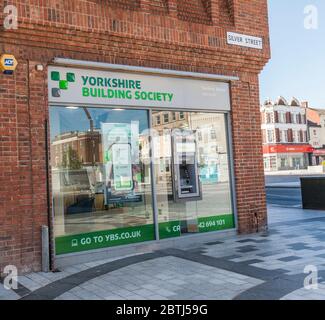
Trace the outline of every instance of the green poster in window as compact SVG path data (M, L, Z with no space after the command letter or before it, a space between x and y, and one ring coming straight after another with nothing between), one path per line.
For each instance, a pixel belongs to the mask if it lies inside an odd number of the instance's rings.
M131 146L128 144L119 144L121 143L112 145L112 154L113 176L113 184L116 191L131 191L133 188L132 165L131 156Z
M129 123L101 123L103 156L105 172L105 183L107 190L110 194L127 194L133 191L134 187L133 166L139 163L139 121L132 121Z

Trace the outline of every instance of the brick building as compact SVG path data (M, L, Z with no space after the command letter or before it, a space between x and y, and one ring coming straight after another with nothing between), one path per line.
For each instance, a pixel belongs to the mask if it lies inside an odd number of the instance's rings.
M298 169L306 169L309 164L309 155L312 151L312 148L309 144L307 129L306 107L295 98L288 102L283 97L279 97L275 102L269 100L264 103L261 107L262 135L263 143L264 165L265 171L291 170Z
M320 166L324 164L325 158L325 110L321 109L307 108L307 119L309 139L310 144L313 148L313 153L311 154L310 165L313 166Z
M0 3L0 22L5 20L4 6L15 5L18 11L18 29L6 29L0 26L0 54L13 54L19 63L13 74L0 74L0 169L0 269L9 264L17 265L21 273L41 269L41 225L50 226L51 267L99 258L115 252L147 250L176 239L189 239L193 242L213 237L216 231L236 230L240 233L256 232L266 227L267 223L262 150L261 142L258 75L270 57L267 8L267 0L106 0L36 1L6 0ZM214 179L215 165L213 161L195 160L196 148L206 147L194 136L202 129L189 121L181 128L173 127L182 133L164 136L169 151L157 153L157 162L147 163L145 159L151 158L146 130L151 126L152 113L164 110L184 112L184 120L193 114L217 113L220 144L226 146L223 172L229 172L227 181L220 182ZM70 132L79 132L79 136L86 136L93 130L101 133L101 146L95 149L94 163L67 164L64 169L55 163L49 150ZM173 186L159 185L155 179L169 169L176 174ZM204 172L204 181L192 179L196 170ZM183 159L181 165L166 165L177 158ZM189 165L183 163L185 155L195 161ZM205 122L204 127L213 127Z

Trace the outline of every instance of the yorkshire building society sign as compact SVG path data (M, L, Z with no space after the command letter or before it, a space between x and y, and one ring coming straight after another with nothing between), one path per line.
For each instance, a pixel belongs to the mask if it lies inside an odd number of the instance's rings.
M49 81L49 90L48 94L50 103L65 104L78 104L99 105L152 107L187 108L221 110L230 111L229 85L228 83L196 79L169 77L134 73L91 70L51 66L48 73Z
M262 50L263 48L263 39L259 37L257 37L241 34L231 32L227 32L227 43L231 45L235 45L245 47L257 49Z

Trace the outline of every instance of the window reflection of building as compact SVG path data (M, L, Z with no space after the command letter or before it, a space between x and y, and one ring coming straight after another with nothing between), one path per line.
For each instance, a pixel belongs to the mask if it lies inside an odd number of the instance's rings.
M154 117L153 118L157 121L153 121L153 128L159 132L160 132L164 129L169 129L182 127L186 128L189 124L188 121L189 113L180 112L160 111L155 111L157 112L153 112ZM164 118L164 123L161 123L160 119Z
M92 132L81 132L77 131L73 132L67 132L56 136L52 142L51 149L51 163L53 168L66 167L71 160L72 155L71 152L73 153L82 166L86 166L93 165L97 163L101 162L102 157L101 138L101 133L97 130Z
M171 153L171 134L172 130L176 128L189 129L189 113L180 112L160 111L153 112L153 117L157 121L153 121L153 128L156 132L157 136L153 139L155 140L154 147L155 158L159 167L157 174L157 185L158 190L164 186L168 186L169 193L171 193L172 180L171 163L172 154ZM157 120L162 118L164 119L164 124Z
M155 152L160 159L160 167L158 181L166 183L172 183L170 168L171 162L171 155L166 146L170 143L170 136L171 130L177 128L195 130L197 138L197 145L199 165L203 172L212 172L217 173L219 182L228 181L229 177L228 166L227 143L226 133L225 129L224 116L217 113L204 113L182 112L176 112L161 111L157 112L153 112L154 118L159 118L170 119L162 124L153 121L153 129L157 131L160 140L155 144L156 148ZM157 153L157 147L159 150Z
M167 119L168 111L157 111L153 113L155 177L157 200L157 206L158 218L160 222L181 221L181 233L187 233L198 232L198 219L209 216L213 216L227 212L231 212L230 188L229 177L228 152L226 122L224 114L216 113L182 112L169 112L169 121L157 125L155 118ZM189 201L175 201L176 194L172 191L178 181L177 178L173 182L173 177L176 169L173 165L172 149L176 147L172 140L173 134L182 129L186 131L192 131L196 137L196 147L198 166L199 182L202 194L202 199ZM183 146L184 150L190 150Z
M72 109L67 113L66 108L58 107L52 107L52 128L57 128L59 133L52 138L51 145L52 184L53 207L55 220L55 237L103 230L107 230L151 224L153 220L149 152L149 145L147 139L148 120L146 111L115 110L99 108L89 108L86 113L87 121L85 121L85 113L80 108ZM136 154L137 159L132 165L132 175L133 187L131 191L126 191L118 195L111 195L109 204L105 202L105 196L113 181L105 185L106 173L103 152L103 133L101 123L112 123L122 127L126 124L132 125L132 121L140 123L139 127L143 130L143 134L136 132L134 146L138 146ZM125 120L127 111L129 119Z
M227 140L224 120L224 116L216 113L191 113L190 120L191 128L195 129L197 133L199 147L198 152L199 163L201 168L205 167L218 173L218 182L228 181L229 178L228 169Z

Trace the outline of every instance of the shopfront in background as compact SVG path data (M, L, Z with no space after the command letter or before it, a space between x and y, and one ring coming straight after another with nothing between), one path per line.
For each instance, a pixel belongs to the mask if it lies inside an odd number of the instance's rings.
M312 155L311 159L312 157L311 164L314 166L318 166L320 165L325 166L325 149L314 149Z
M228 121L230 106L229 83L213 80L129 72L107 71L51 66L48 71L49 77L52 201L54 223L55 251L58 255L150 241L155 241L235 228L235 223L231 177L231 163Z
M264 162L264 168L266 171L289 170L296 170L307 169L309 164L309 155L313 152L313 148L309 145L281 145L267 146L263 146Z

